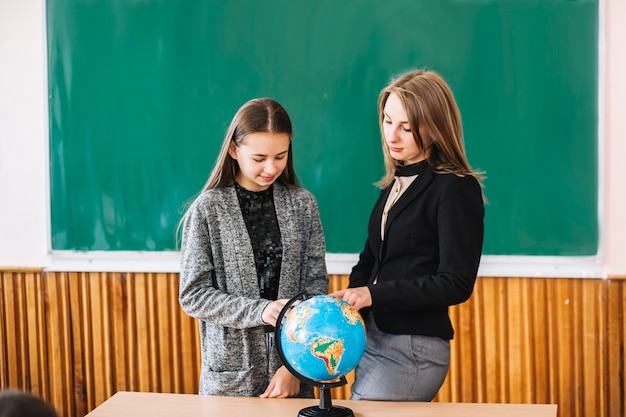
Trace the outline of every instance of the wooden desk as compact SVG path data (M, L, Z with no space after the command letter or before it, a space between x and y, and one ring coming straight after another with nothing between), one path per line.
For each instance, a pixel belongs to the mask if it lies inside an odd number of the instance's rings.
M302 408L319 405L318 400L308 399L264 399L249 397L225 397L182 394L168 394L125 392L118 392L87 415L87 417L225 417L245 416L266 417L296 417ZM493 417L497 416L514 417L557 417L557 405L496 404L452 403L382 402L365 401L333 400L333 405L348 407L353 411L356 417L410 417L451 417L455 416L472 417Z

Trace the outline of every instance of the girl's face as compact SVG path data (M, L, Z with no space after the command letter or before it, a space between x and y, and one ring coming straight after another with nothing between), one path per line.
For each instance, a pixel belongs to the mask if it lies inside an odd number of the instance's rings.
M391 93L387 99L384 108L383 131L385 142L392 157L397 160L402 161L407 165L421 161L426 159L427 155L417 144L415 140L405 111L397 94ZM422 138L426 145L428 140L424 134L420 132Z
M238 184L249 191L259 191L266 190L282 173L286 167L290 142L290 136L286 133L276 133L258 132L247 135L239 146L232 141L229 148L229 155L238 162L239 168L235 179Z

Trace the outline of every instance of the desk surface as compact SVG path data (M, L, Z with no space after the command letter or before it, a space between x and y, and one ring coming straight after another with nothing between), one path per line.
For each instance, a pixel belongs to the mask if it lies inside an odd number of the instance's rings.
M140 417L201 417L218 416L222 417L254 415L256 417L296 417L302 408L319 405L319 401L312 399L263 399L251 397L225 397L182 394L169 394L126 392L118 392L87 415L87 417L123 417L127 416ZM383 417L387 416L400 417L451 417L455 416L472 417L493 417L497 416L514 417L557 417L557 405L501 404L450 403L388 402L333 400L333 405L347 407L353 410L355 417Z

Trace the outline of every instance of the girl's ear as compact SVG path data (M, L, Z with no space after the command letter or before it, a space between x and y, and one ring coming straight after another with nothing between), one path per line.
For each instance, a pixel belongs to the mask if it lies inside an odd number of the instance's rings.
M237 160L237 155L235 142L231 140L230 145L229 143L228 153L231 157L232 159Z

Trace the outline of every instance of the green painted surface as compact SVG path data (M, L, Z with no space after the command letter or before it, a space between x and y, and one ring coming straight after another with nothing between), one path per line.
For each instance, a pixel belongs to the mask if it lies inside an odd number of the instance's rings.
M53 250L176 250L175 230L184 204L200 190L209 173L231 117L242 103L253 97L270 96L282 102L293 118L295 166L302 184L317 196L330 253L357 253L362 249L369 213L379 191L372 185L383 173L376 109L377 94L393 75L418 66L437 70L448 80L458 100L464 120L466 147L472 166L486 171L485 255L594 255L598 246L597 102L598 1L447 0L361 1L352 0L276 1L150 0L57 0L47 2L50 140L51 219Z

